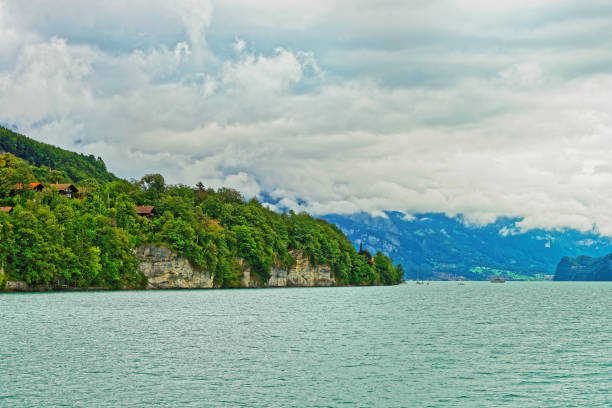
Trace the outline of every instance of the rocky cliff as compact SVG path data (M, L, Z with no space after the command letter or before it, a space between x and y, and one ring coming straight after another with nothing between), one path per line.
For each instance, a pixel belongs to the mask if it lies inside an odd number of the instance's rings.
M612 254L599 258L594 258L586 256L580 256L576 258L564 257L558 264L554 278L555 281L612 281Z
M182 289L213 288L213 277L209 272L195 269L191 265L188 260L175 254L167 248L162 246L142 246L134 249L134 255L140 260L140 270L148 279L147 289Z
M188 260L175 254L167 248L160 246L142 246L134 249L134 253L140 262L140 269L148 279L148 289L179 289L214 288L213 276L208 271L198 270L191 265ZM290 268L272 267L269 279L265 282L261 282L252 275L249 267L245 262L241 262L243 272L240 286L247 288L262 287L301 287L324 286L334 286L336 283L330 268L324 265L313 265L301 252L295 251L291 253L294 258L294 263Z
M325 265L313 265L300 251L294 251L290 253L294 259L293 267L288 268L284 268L273 266L270 272L270 278L262 284L259 280L251 278L251 272L247 265L243 263L243 274L241 283L243 287L304 287L327 286L334 286L336 283L330 267Z

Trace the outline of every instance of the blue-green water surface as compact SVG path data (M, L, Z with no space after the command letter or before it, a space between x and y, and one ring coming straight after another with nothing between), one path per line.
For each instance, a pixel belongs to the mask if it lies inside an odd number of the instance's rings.
M122 292L19 294L0 294L0 407L74 406L79 407L144 407L156 406L235 407L612 407L612 283L564 283L548 282L491 284L487 282L433 282L427 286L410 283L394 287Z

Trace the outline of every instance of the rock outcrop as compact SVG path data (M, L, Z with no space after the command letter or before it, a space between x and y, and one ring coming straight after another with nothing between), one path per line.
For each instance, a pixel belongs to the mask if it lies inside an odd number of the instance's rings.
M207 271L199 270L193 267L186 258L178 256L167 248L162 246L142 246L134 249L134 255L140 260L140 270L148 279L147 289L189 289L212 288L214 287L212 274Z
M4 269L2 264L0 267L0 290L17 291L23 291L28 290L29 286L26 282L20 281L13 281L9 280L5 273Z
M214 288L213 275L207 271L198 270L192 266L186 258L176 255L166 247L158 246L142 246L134 249L134 253L140 262L140 269L148 279L148 289L181 289ZM284 268L277 266L272 267L269 279L263 283L253 275L247 263L241 260L242 272L241 286L245 288L268 287L299 287L332 286L336 285L331 268L325 265L313 265L299 250L291 253L294 258L293 266L289 268Z
M554 278L555 281L612 281L612 253L606 256L598 258L594 258L586 256L581 256L576 258L564 257L558 264Z
M337 284L334 278L330 267L325 265L313 265L300 251L294 251L290 253L294 259L293 266L287 269L275 266L271 267L270 278L263 285L257 280L251 279L251 272L248 266L243 267L242 287L298 287L333 286Z
M7 281L5 286L7 290L16 291L25 291L37 289L37 288L29 285L28 286L27 282L21 281ZM43 290L47 289L47 287L40 287L42 288L38 288L38 289Z

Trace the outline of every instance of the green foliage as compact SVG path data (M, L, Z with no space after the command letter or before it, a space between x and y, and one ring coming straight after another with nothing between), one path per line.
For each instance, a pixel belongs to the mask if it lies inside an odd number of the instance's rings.
M17 184L25 184L34 181L34 177L27 163L24 161L9 153L0 155L0 197L7 197L11 189Z
M105 214L88 213L89 207L82 201L63 198L49 205L36 201L27 202L24 206L17 206L9 216L2 214L0 221L0 230L3 245L0 245L0 255L6 274L12 279L25 281L33 285L50 285L86 287L93 286L102 286L110 288L131 287L143 287L146 283L131 252L132 244L128 234L123 229L110 227L110 218Z
M9 153L0 156L0 205L14 206L12 214L0 213L0 262L9 278L28 282L33 285L103 286L109 288L146 287L146 278L138 271L138 263L132 253L132 248L144 244L163 244L190 260L194 267L210 271L218 287L239 287L243 269L248 266L254 278L264 282L269 278L272 267L290 267L294 261L295 251L302 251L314 265L329 265L338 284L357 285L392 284L400 282L403 276L401 266L393 267L392 260L378 252L374 262L359 254L343 233L334 225L304 213L279 214L266 208L254 198L246 202L238 191L229 188L211 189L198 182L195 188L183 185L167 185L162 175L150 174L137 181L119 180L107 172L103 163L90 156L82 156L36 142L1 128L0 148L23 155L32 165ZM34 182L41 182L45 185L55 181L74 183L85 191L81 200L69 199L48 188L41 192L25 189L16 193L10 189L17 183ZM157 213L152 221L136 214L136 205L153 205Z
M401 264L393 267L391 260L379 251L374 258L374 266L376 270L381 284L388 285L399 282L403 279L404 272Z
M115 176L108 172L104 163L100 157L96 158L92 155L87 155L79 154L61 149L50 145L38 142L0 126L0 150L11 153L27 161L34 166L39 167L45 166L48 169L61 169L59 174L63 174L73 181L77 182L85 179L92 178L102 182L106 182L116 180Z

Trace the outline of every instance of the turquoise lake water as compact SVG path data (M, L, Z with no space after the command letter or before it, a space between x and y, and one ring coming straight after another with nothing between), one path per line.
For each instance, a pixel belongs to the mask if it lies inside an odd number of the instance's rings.
M501 285L484 282L432 282L429 286L410 283L394 287L68 293L0 295L0 407L36 407L51 406L100 407L201 406L210 407L611 407L612 399L612 283L510 282Z

